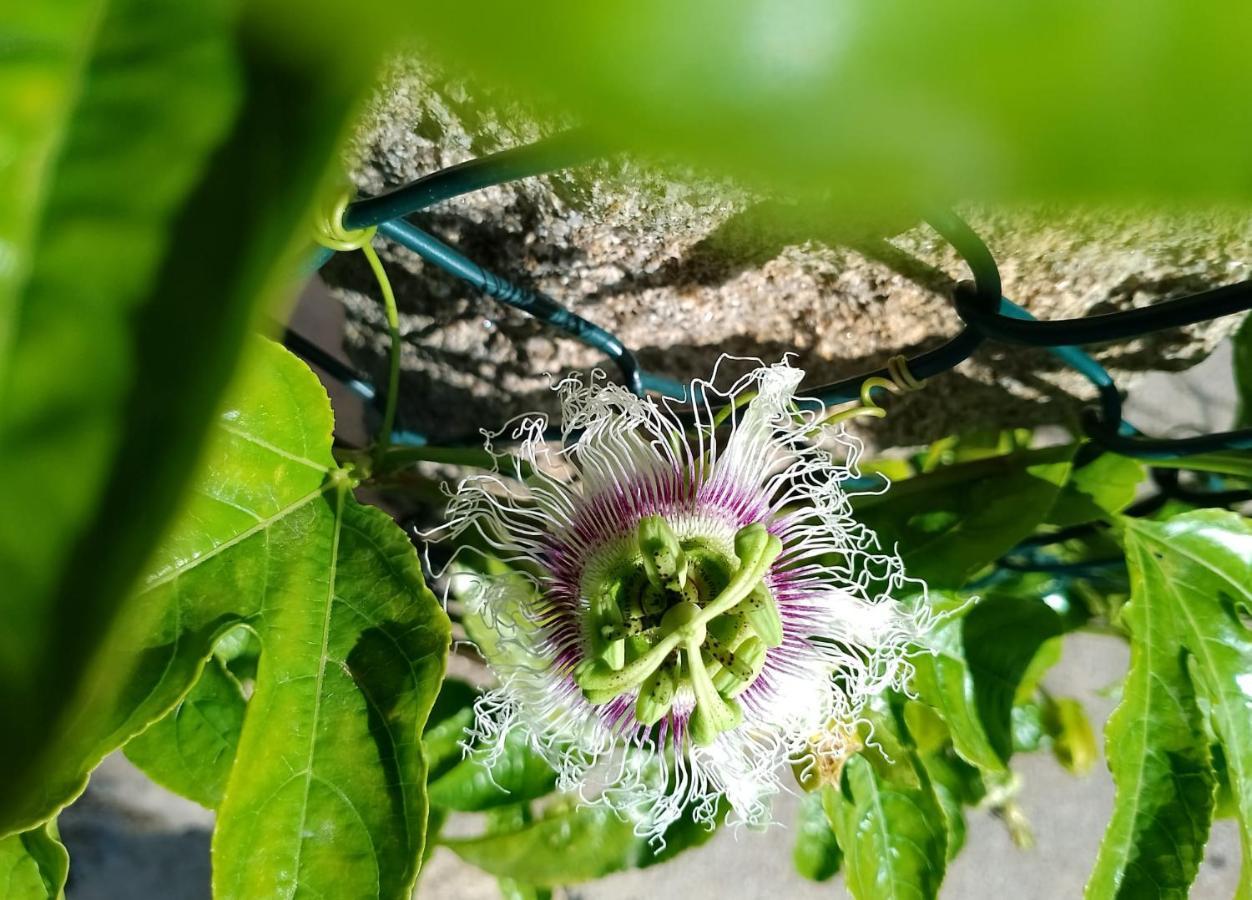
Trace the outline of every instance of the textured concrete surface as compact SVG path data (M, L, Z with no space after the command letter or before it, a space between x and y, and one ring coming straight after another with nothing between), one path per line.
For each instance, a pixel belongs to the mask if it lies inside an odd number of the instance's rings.
M707 376L721 353L775 359L791 351L816 385L879 367L892 355L929 349L960 328L946 295L954 279L968 277L953 251L913 214L887 211L872 220L824 207L821 197L775 198L662 161L613 157L569 170L483 190L432 207L412 219L490 270L549 295L619 336L647 367L678 379ZM1000 262L1006 294L1045 319L1125 309L1250 275L1252 220L1234 213L1034 209L965 210ZM383 251L395 284L405 333L403 422L440 439L498 425L517 412L554 408L546 375L605 363L597 353L487 298L402 249L387 245ZM359 188L373 194L469 158L525 143L560 126L533 120L512 98L482 92L409 62L399 65L377 97L357 143L355 177ZM976 414L984 422L1017 425L1067 422L1091 388L1041 351L989 346L958 371L937 378L929 392L893 402L899 414L868 426L872 444L920 443L941 436ZM385 329L376 289L360 254L340 254L324 275L349 310L346 346L357 365L381 378ZM1138 372L1184 369L1203 357L1232 324L1227 320L1095 349L1127 389Z

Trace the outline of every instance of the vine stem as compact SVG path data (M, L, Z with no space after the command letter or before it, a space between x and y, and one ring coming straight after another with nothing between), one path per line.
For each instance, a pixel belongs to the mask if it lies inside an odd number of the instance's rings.
M430 462L465 466L491 470L499 470L500 474L525 480L532 474L532 467L526 461L510 455L494 455L483 447L451 447L420 445L393 445L380 456L378 469L384 473L396 471L417 462Z
M376 447L379 454L387 450L394 428L398 398L401 355L401 339L397 305L394 292L381 261L372 245L368 242L359 247L367 259L379 285L384 303L389 333L389 370L383 419L376 442Z

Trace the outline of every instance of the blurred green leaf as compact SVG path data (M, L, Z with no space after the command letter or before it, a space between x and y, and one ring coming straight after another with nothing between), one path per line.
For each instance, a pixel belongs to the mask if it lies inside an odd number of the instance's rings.
M552 887L586 881L636 865L640 858L643 842L634 834L633 825L603 806L575 805L571 802L553 808L531 824L507 833L488 833L478 837L449 839L443 842L464 860L499 878L509 878L533 885Z
M1108 198L1252 199L1252 163L1240 149L1252 143L1246 48L1252 41L1252 10L1235 0L1194 5L1110 0L1097 6L1073 0L1034 5L965 0L925 5L892 0L861 6L827 3L767 5L692 0L679 6L659 0L576 5L546 0L520 6L497 0L469 7L448 4L421 10L424 41L452 65L471 66L503 84L557 100L589 124L600 138L735 171L806 196L822 190L838 212L870 210L942 196Z
M444 808L464 812L479 812L502 807L510 809L550 793L555 786L556 773L539 754L530 747L521 732L514 732L506 737L503 749L490 767L486 765L487 748L479 746L471 755L465 756L463 745L469 738L469 730L474 721L474 703L479 694L472 686L455 679L447 679L444 683L423 736L423 743L429 768L428 795L431 803Z
M1036 654L1047 641L1062 632L1060 618L1042 602L1009 597L991 596L957 618L950 618L927 635L925 646L911 658L915 671L912 684L918 699L935 709L948 725L955 748L969 763L993 771L1003 771L1013 751L1012 711L1016 694Z
M289 32L281 53L268 26L279 10L295 11L291 0L164 2L157 0L73 0L63 3L8 3L0 17L0 185L4 198L0 229L0 465L9 473L0 525L0 571L4 572L6 602L0 605L0 703L6 726L0 765L11 783L0 801L0 834L36 824L20 811L46 783L40 756L95 698L80 693L96 666L96 680L114 680L127 661L99 650L125 597L175 511L257 309L291 292L296 237L352 105L371 73L333 58L314 61L309 48Z
M217 656L212 655L191 690L172 710L127 744L124 749L128 759L159 784L210 809L219 805L235 759L247 705L242 687Z
M858 516L874 530L887 548L896 544L909 574L936 588L955 588L1031 534L1052 508L1060 488L1068 476L1073 447L1067 446L1022 452L950 466L894 484L890 490L879 497L866 497L858 506Z
M511 879L499 879L498 884L503 900L550 900L552 893L551 889L522 883Z
M980 801L984 793L984 787L978 770L949 751L918 755L926 771L943 812L947 828L946 860L952 861L964 846L966 835L964 808Z
M1063 637L1057 636L1045 640L1031 658L1029 663L1020 678L1014 699L1019 703L1031 700L1036 694L1044 676L1061 660L1063 649ZM1026 603L1034 603L1039 594L1025 597L1019 595L1007 595ZM1053 611L1059 622L1063 622L1061 614ZM997 589L996 596L1006 596Z
M467 739L468 732L474 721L473 705L479 693L472 686L458 679L446 678L443 683L427 721L422 740L428 769L428 783L433 782L459 763L463 755L462 742Z
M1222 748L1227 778L1238 807L1244 856L1240 890L1252 893L1252 718L1247 714L1252 700L1252 634L1241 617L1252 610L1252 522L1231 512L1211 510L1182 515L1162 524L1130 519L1125 522L1127 553L1137 589L1134 602L1150 607L1152 615L1168 624L1175 645L1180 644L1188 651L1187 672ZM1198 733L1192 739L1201 744L1206 740Z
M489 812L487 818L487 834L503 834L513 832L530 824L534 820L528 803L522 803L511 806L501 807ZM510 878L500 878L497 883L503 900L550 900L552 893L550 889L529 884Z
M1128 506L1135 498L1138 487L1145 477L1146 471L1142 463L1137 460L1110 453L1103 453L1091 462L1073 469L1046 518L1047 523L1060 527L1065 527L1108 518Z
M815 882L822 882L831 879L839 870L843 857L833 830L826 816L823 803L823 793L837 789L826 785L817 792L804 795L797 812L795 827L796 836L792 856L796 870L804 877Z
M0 839L0 896L10 900L59 900L63 898L69 864L68 855L59 838L55 820L28 831L16 833Z
M540 755L530 747L524 733L514 730L505 739L504 748L490 766L486 765L483 748L458 762L439 777L429 782L428 792L431 803L456 811L477 812L536 799L550 793L556 785L557 774Z
M664 846L655 848L634 833L634 825L602 805L585 805L571 797L551 805L539 818L504 833L489 829L479 837L446 839L442 842L466 861L499 878L543 888L580 883L631 867L644 868L660 864L687 850L705 844L715 833L715 829L695 821L691 808L663 833ZM721 799L713 821L720 823L730 807Z
M1042 748L1049 739L1045 726L1043 705L1034 701L1015 703L1011 715L1013 747L1015 753L1026 752L1034 752Z
M46 804L60 803L100 757L170 709L193 687L218 636L243 623L255 630L262 647L256 680L214 832L214 887L218 898L272 896L299 887L325 894L408 898L423 846L427 807L420 733L436 695L449 642L450 624L424 584L415 550L403 532L381 511L355 503L347 475L331 457L331 413L325 392L308 367L275 344L257 340L255 356L217 428L194 492L174 532L164 541L136 603L146 628L129 632L124 650L139 662L113 702L95 708L75 734L86 737L59 749L57 779L44 782Z
M1156 467L1174 468L1228 475L1252 481L1252 452L1244 450L1229 451L1190 455L1172 459L1154 459L1151 464ZM1168 510L1165 514L1154 518L1169 518L1177 510Z
M946 723L932 707L918 700L908 699L903 705L902 716L913 744L921 756L941 752L951 744L951 733Z
M1132 588L1131 600L1122 608L1122 621L1131 633L1131 661L1120 702L1105 727L1106 753L1116 788L1114 809L1087 890L1087 898L1162 896L1186 897L1202 858L1213 810L1215 781L1195 690L1187 673L1182 641L1184 620L1169 599L1175 590L1190 590L1172 579L1197 575L1198 569L1209 564L1204 552L1191 564L1189 549L1174 555L1154 538L1153 525L1126 519L1125 538ZM1204 528L1188 526L1185 516L1174 527L1183 541L1204 540ZM1209 526L1215 549L1227 531Z
M238 626L224 633L214 646L214 654L223 664L231 675L242 684L255 681L256 673L261 647L255 632L246 626Z
M1095 734L1080 702L1072 698L1052 698L1048 697L1042 708L1042 725L1051 739L1053 753L1062 766L1075 775L1086 775L1093 767L1098 757Z
M945 872L948 842L945 813L925 772L918 772L917 787L906 786L906 779L891 780L883 778L866 756L858 754L845 763L842 790L822 793L825 810L844 855L843 869L846 887L856 900L895 900L936 897ZM899 764L915 769L911 754L896 759Z
M648 868L668 861L686 851L703 845L710 841L724 822L730 810L729 802L723 797L719 797L712 824L695 820L693 805L685 808L681 817L667 828L663 835L663 846L654 846L645 840L640 846L640 858L636 864L640 868Z

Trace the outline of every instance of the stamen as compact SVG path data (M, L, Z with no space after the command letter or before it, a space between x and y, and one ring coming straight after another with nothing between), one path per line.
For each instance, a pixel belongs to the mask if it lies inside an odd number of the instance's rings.
M655 598L668 596L675 601L662 614L659 626L629 634L618 607L615 620L604 608L603 597L622 597L622 589L600 591L591 612L600 641L610 640L606 649L583 660L574 670L574 678L590 704L604 704L637 687L636 714L641 722L651 726L670 710L678 684L669 661L679 648L685 655L688 679L696 700L691 716L691 735L698 745L707 745L742 721L742 710L728 697L751 684L763 665L766 646L777 646L783 638L777 608L762 580L781 550L781 541L757 522L739 529L733 543L739 566L722 592L705 606L672 588L688 568L686 553L667 522L655 515L641 521L638 532L643 566L650 574L639 601L646 613L655 606ZM659 637L648 647L648 636ZM695 590L698 578L688 585ZM632 582L628 574L622 584Z
M657 514L641 519L638 528L638 541L644 567L649 579L655 587L682 590L686 584L688 561L677 537L665 519Z

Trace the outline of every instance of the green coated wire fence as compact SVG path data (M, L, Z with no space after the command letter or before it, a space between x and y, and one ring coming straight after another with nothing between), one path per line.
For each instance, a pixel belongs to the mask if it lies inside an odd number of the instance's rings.
M993 254L967 224L954 213L944 209L927 215L927 222L956 249L969 267L973 281L957 284L952 304L964 327L959 334L936 347L906 360L908 373L922 380L960 366L987 340L1046 348L1066 366L1083 375L1097 390L1098 404L1083 418L1086 434L1097 446L1144 459L1168 459L1199 453L1252 448L1252 428L1185 438L1156 439L1145 436L1122 416L1122 397L1109 373L1080 346L1122 340L1252 309L1252 281L1244 281L1132 310L1059 321L1039 321L1002 294L1000 275ZM489 271L409 221L407 217L440 202L488 186L555 171L585 162L598 155L580 132L574 131L445 169L384 194L355 201L343 213L342 225L349 229L377 227L379 233L500 302L516 308L605 354L617 369L625 386L640 396L650 392L681 399L687 387L665 375L642 368L633 352L610 332L581 317L545 294L525 289ZM370 382L289 330L287 343L372 404L380 399ZM885 368L806 390L807 394L829 405L855 400L868 379L892 379L894 372ZM403 431L392 436L393 443L427 443L421 435ZM335 251L322 248L313 262L319 269Z
M1252 280L1235 283L1132 310L1057 321L1039 321L1003 295L1000 274L992 252L967 223L948 209L927 214L926 221L955 248L968 267L973 280L959 282L952 293L953 310L964 326L959 333L934 348L881 369L804 390L805 394L831 406L869 395L867 385L899 383L901 370L912 379L926 379L957 367L987 341L1046 348L1059 361L1088 380L1096 390L1098 402L1083 415L1083 427L1088 439L1075 464L1084 465L1105 450L1156 462L1173 461L1172 468L1153 469L1159 493L1131 507L1129 514L1148 515L1170 496L1200 505L1226 505L1252 499L1252 492L1226 489L1218 479L1214 490L1198 491L1185 487L1178 479L1176 462L1192 455L1252 448L1252 428L1168 440L1146 436L1122 416L1122 397L1111 375L1081 346L1127 339L1252 309ZM422 260L469 283L490 298L513 307L603 353L614 364L624 385L640 397L650 392L683 400L688 386L641 366L635 354L614 334L580 316L547 295L524 288L488 270L409 221L408 217L437 203L488 186L547 173L586 162L599 154L580 132L574 131L444 169L384 194L347 204L338 225L345 229L377 229L380 234L417 254ZM1035 537L1001 561L1001 570L1055 571L1059 574L1089 574L1121 561L1110 560L1071 564L1040 557L1037 548L1069 540L1099 525L1088 525ZM315 364L370 404L381 406L380 392L362 375L290 329L284 337L289 348ZM436 452L423 435L401 430L389 434L391 444L422 446ZM318 269L336 252L322 247L311 264ZM449 445L478 443L476 434Z

